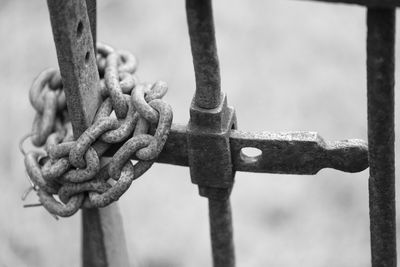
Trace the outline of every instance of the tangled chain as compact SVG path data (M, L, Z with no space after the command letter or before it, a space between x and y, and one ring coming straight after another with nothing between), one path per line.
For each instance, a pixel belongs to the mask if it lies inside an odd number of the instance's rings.
M172 108L161 99L168 90L166 82L158 81L153 84L140 83L135 73L137 68L136 58L128 51L116 51L105 44L97 44L97 62L100 79L100 91L103 101L96 114L93 123L78 139L74 140L71 123L68 114L65 95L60 74L56 69L47 69L40 73L31 86L29 99L36 112L30 137L34 146L41 147L40 151L25 152L21 146L21 150L25 157L25 165L32 187L38 194L40 203L53 215L64 217L71 216L81 208L103 207L117 200L130 187L131 183L149 169L165 144L172 122ZM108 163L104 165L102 155L106 149L95 149L97 144L101 143L107 147L119 142L124 142ZM130 160L134 154L139 160L134 166ZM53 196L58 195L59 201Z

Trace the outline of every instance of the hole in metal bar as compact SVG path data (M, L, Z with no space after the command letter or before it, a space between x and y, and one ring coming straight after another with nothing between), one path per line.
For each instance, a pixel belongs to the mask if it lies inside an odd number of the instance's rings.
M79 21L77 28L77 36L80 37L81 37L83 30L83 25L82 21Z
M244 162L249 163L254 163L258 161L261 158L262 152L260 149L253 147L245 147L240 150L240 157Z
M90 58L90 52L88 51L85 56L85 63L89 63L88 62Z

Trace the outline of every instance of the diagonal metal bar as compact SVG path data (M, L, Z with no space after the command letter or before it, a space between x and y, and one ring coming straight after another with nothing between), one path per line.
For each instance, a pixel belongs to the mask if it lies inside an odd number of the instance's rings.
M93 44L93 47L96 47L97 29L97 0L86 0L86 4L87 12L89 19L90 26Z
M88 17L86 11L86 5L84 0L63 1L61 0L47 0L48 4L50 17L60 70L66 94L68 109L74 129L74 134L76 138L90 125L101 101L100 93L96 90L99 86L99 78L96 66L92 38L90 32L90 26Z
M400 5L400 1L396 0L312 0L315 1L319 2L338 3L351 4L355 4L368 7L387 7L385 8L392 7L399 7ZM306 0L308 1L310 0Z
M395 267L397 263L396 254L396 226L395 203L395 178L394 119L394 84L395 32L395 9L367 9L367 24L368 28L367 39L367 84L368 106L368 132L370 169L369 188L371 245L372 267L384 266L389 267Z
M101 100L99 89L99 80L91 31L95 39L95 0L86 0L90 8L89 12L92 16L89 22L85 0L73 0L69 1L59 0L48 0L48 4L53 34L57 52L58 60L67 100L67 104L73 127L75 137L79 136L91 123ZM114 204L102 209L85 209L82 213L82 263L84 267L99 266L129 266L128 256L126 247L121 215L116 204Z

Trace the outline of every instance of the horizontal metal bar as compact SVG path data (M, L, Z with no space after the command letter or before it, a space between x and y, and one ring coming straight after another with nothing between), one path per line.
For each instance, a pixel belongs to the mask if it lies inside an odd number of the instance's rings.
M347 172L358 172L368 168L368 147L366 142L358 139L330 142L325 142L316 132L299 132L277 133L262 132L254 133L246 132L238 130L232 130L230 134L230 142L233 164L236 171L267 173L294 174L315 174L320 170L324 168L332 168ZM187 133L186 125L178 124L174 124L171 129L169 136L163 150L157 159L157 162L162 163L184 166L189 166L188 156ZM241 148L252 147L260 149L261 155L254 157L248 157L241 152ZM110 155L118 149L119 145L111 148L106 154Z
M367 145L364 141L355 139L349 140L330 142L325 142L316 132L301 132L273 133L265 132L253 133L233 130L230 136L231 148L234 167L238 171L290 174L315 174L320 170L324 168L332 168L347 172L358 172L368 168L368 150ZM261 155L254 157L248 157L240 152L243 147L253 147L261 150Z
M360 5L368 7L399 7L400 5L400 1L398 0L311 0L312 1L324 2L335 3L354 4ZM309 0L307 0L307 1L311 1ZM303 1L305 0L301 0Z
M175 165L185 166L189 166L188 154L187 135L187 126L180 124L173 124L169 135L166 143L164 147L157 160L157 162Z

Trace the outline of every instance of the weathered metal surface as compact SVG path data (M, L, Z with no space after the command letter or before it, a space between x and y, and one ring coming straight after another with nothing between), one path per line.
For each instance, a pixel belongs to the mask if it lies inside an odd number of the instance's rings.
M38 131L31 135L45 142L44 151L39 155L24 152L26 169L33 185L39 193L44 208L52 214L64 217L71 216L81 208L100 208L118 200L123 193L129 188L133 180L141 176L152 164L163 148L171 126L173 114L170 105L160 99L168 92L168 85L162 81L158 81L153 84L147 83L138 83L134 89L134 76L137 62L134 56L127 51L115 51L110 47L100 45L98 61L107 60L104 66L105 72L114 74L106 78L101 74L101 80L106 88L100 91L103 101L96 113L94 121L74 142L72 127L66 105L61 78L61 74L53 69L43 71L35 80L30 90L30 99L38 117L45 118L47 102L47 95L52 97L52 110L54 114L49 131ZM111 144L127 141L112 157L112 163L108 169L108 176L102 175L105 166L100 167L100 157ZM128 107L126 118L116 118L111 114L120 104ZM133 153L139 158L139 163L134 166L128 161ZM113 90L117 93L117 103L112 101ZM113 186L107 183L110 177L117 181ZM74 194L80 195L78 199L72 201ZM125 169L124 174L117 173L121 168ZM56 200L52 195L58 195L61 201ZM131 149L125 149L129 143L133 145ZM103 81L107 79L114 79L111 83ZM119 82L125 86L114 87ZM132 140L128 140L132 133L135 135ZM140 142L144 138L149 142ZM126 82L129 76L131 81ZM149 130L152 135L148 135Z
M234 170L232 164L231 151L229 141L229 134L231 129L236 123L236 117L233 109L227 106L226 95L223 100L217 108L211 110L207 109L202 109L196 106L195 101L193 101L190 111L190 120L187 131L188 153L189 163L192 182L202 187L225 188L229 188L233 186Z
M66 105L65 94L62 90L62 86L56 82L53 82L58 79L59 74L56 69L50 68L41 72L35 79L30 89L29 98L32 105L36 112L36 113L32 129L32 137L31 139L34 146L42 146L58 123L57 117L57 113L65 109Z
M68 107L74 130L75 137L79 137L82 133L91 123L101 100L99 85L99 77L96 64L92 35L90 31L90 26L85 0L64 1L60 0L48 0L49 11L61 74L66 94ZM82 263L84 267L97 266L128 266L129 263L121 217L117 206L113 205L102 209L84 209L82 213L83 236L82 249ZM95 25L92 25L93 36L96 36ZM91 12L92 17L95 12Z
M315 174L320 170L324 168L331 168L347 172L360 172L368 167L368 147L365 141L355 139L331 142L325 142L316 132L303 132L271 133L267 132L255 133L236 131L231 131L230 138L232 156L234 167L237 171L264 172L269 173L294 174ZM246 147L258 148L261 152L261 155L254 157L249 157L241 153L241 149Z
M400 5L400 1L398 0L314 0L312 1L325 2L336 3L355 4L370 7L399 7ZM310 0L306 0L308 1Z
M229 199L225 200L214 200L209 198L209 209L210 227L211 239L213 240L212 244L213 258L213 266L218 267L231 267L235 266L235 259L233 237L232 215L230 201Z
M38 83L36 92L41 92L46 82L53 91L50 100L35 98L32 104L44 115L37 120L35 128L40 136L49 136L45 148L53 158L58 153L67 153L60 158L43 159L39 154L26 154L26 164L35 187L48 188L48 192L39 189L40 200L49 211L64 216L72 215L81 207L105 206L118 199L129 187L132 182L152 165L155 161L190 167L192 181L199 186L200 195L207 197L209 202L210 227L214 267L235 266L232 220L229 198L233 185L235 171L243 171L294 174L314 174L323 168L332 168L348 172L358 172L368 167L368 148L365 142L358 140L326 142L314 132L272 133L248 133L235 130L236 120L234 109L228 106L225 94L221 94L219 66L216 45L211 0L186 0L186 8L196 80L196 92L191 106L189 127L174 125L166 143L173 114L155 98L160 98L166 93L166 84L159 82L151 87L147 84L139 84L136 78L119 73L122 69L132 74L136 71L136 59L126 51L115 51L106 46L101 46L99 54L99 72L96 67L96 55L93 48L96 35L96 0L76 0L72 1L48 0L54 36L63 82L57 73L50 73L49 80L42 84ZM369 10L368 61L369 140L374 149L369 152L371 166L370 191L372 266L396 266L394 197L393 102L394 10ZM125 266L129 264L120 214L116 205L101 209L83 209L83 266ZM51 130L64 121L54 116L65 99L65 95L54 92L64 84L67 102L77 141L59 146L61 152L54 152L52 148L62 141L72 141L67 137L50 136ZM120 147L116 144L110 151L118 149L108 171L117 182L112 186L104 182L111 176L99 178L100 162L92 155L101 156L110 146L96 139L113 143L118 143L134 131L134 137ZM102 97L110 97L92 125L105 123L113 108L118 118L102 130L96 129L82 133L91 124ZM398 6L398 1L356 0L328 1L362 4L369 6ZM260 149L261 154L254 157L245 156L241 149L249 147ZM64 181L73 182L52 187L51 180L61 172ZM149 122L158 123L157 129L152 129L154 136L144 135L150 126ZM127 103L125 94L129 94L135 85L137 90L132 93L132 105ZM128 159L133 156L143 160L133 166ZM46 105L50 102L53 115L46 117ZM54 192L58 193L63 205L53 197ZM99 83L99 73L106 79ZM93 178L94 173L99 173L95 180L85 181ZM80 168L67 171L71 165ZM41 140L37 137L41 144L48 138ZM390 50L385 51L387 42Z
M121 214L117 203L113 203L106 207L97 209L82 209L82 244L83 248L82 253L82 267L100 267L105 266L109 267L130 266L129 263L124 231Z
M215 33L212 10L212 5L211 0L186 0L186 11L193 59L193 63L195 71L196 85L196 90L194 100L196 105L201 108L208 109L216 108L220 104L221 100L220 76L219 63L216 46Z
M156 160L156 162L182 166L189 166L188 156L187 135L187 126L183 124L172 124L170 132L167 140L162 151Z
M119 118L125 118L127 114L128 110L128 106L123 93L119 82L118 67L119 56L117 52L112 52L107 58L106 63L107 61L107 66L105 70L105 82L106 86L109 90L108 94L111 99L112 105L115 111L116 116Z
M382 266L391 267L396 266L396 228L395 205L395 158L394 141L395 137L394 128L394 82L395 32L395 9L368 9L367 16L368 33L367 38L367 74L368 108L368 133L370 174L369 183L370 215L371 245L372 267Z
M157 111L158 117L158 121L157 126L155 130L153 138L149 146L146 147L139 150L136 154L137 157L142 160L153 160L157 158L163 148L168 137L172 122L173 116L172 110L171 106L159 99L155 99L149 102L149 106Z
M48 0L48 4L54 39L56 46L58 60L65 92L67 99L67 104L74 130L75 137L77 137L90 125L101 102L101 97L99 91L99 77L96 65L95 54L93 47L93 41L90 32L90 26L88 16L86 12L86 6L85 1L79 0L70 1L54 0Z
M228 107L225 93L221 95L219 62L217 52L211 0L186 0L186 10L196 82L196 89L190 110L190 119L187 130L187 138L188 158L192 182L198 185L200 195L208 198L209 204L213 266L217 267L235 267L235 262L232 228L232 219L229 198L233 185L235 172L232 163L229 139L230 130L236 126L236 117L233 108Z
M89 19L89 23L91 31L93 43L93 47L95 48L97 39L96 41L97 36L96 32L97 28L97 0L86 0L86 4L87 12Z
M320 170L324 168L331 168L347 172L360 172L368 168L368 146L366 142L358 139L354 139L339 141L324 141L316 132L291 132L281 133L259 132L248 132L232 129L229 134L229 138L233 168L238 171L266 173L297 174L315 174ZM182 124L173 124L164 148L155 162L184 166L189 166L187 136L187 127ZM246 147L254 147L260 149L262 153L259 157L248 159L241 154L241 149ZM107 151L106 155L112 155L121 144L117 144ZM137 159L134 155L132 159Z

